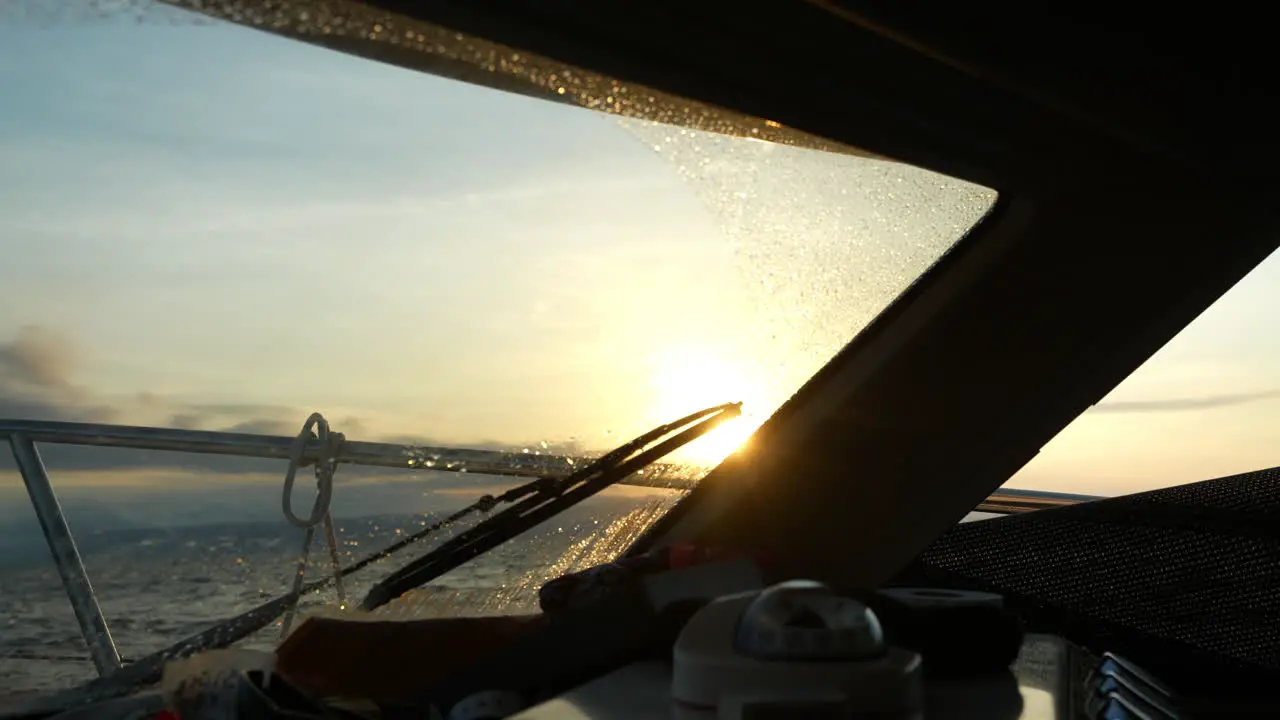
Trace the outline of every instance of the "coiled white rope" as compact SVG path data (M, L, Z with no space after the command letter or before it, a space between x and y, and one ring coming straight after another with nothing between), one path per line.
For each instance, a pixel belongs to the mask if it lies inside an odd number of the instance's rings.
M316 526L323 524L334 574L336 589L340 605L346 606L345 592L342 581L340 557L330 509L333 493L333 480L338 459L345 441L344 434L332 431L326 419L319 413L313 413L307 420L292 444L282 494L282 511L288 523L305 530L303 546L294 578L293 591L295 595L301 593ZM299 518L292 509L292 494L298 469L307 464L303 459L307 443L315 438L319 445L318 455L314 463L318 491L308 518ZM287 610L282 623L281 638L288 634L296 611L296 602Z

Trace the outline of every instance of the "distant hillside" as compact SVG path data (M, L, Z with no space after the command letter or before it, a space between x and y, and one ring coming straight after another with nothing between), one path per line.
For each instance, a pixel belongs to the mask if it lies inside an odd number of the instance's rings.
M205 524L223 521L269 521L281 518L282 479L246 481L235 476L195 473L173 468L170 479L162 474L161 481L145 487L104 485L92 486L59 484L56 475L53 479L55 491L74 531ZM408 477L402 474L393 479L370 477L340 479L335 485L332 507L335 517L358 517L382 513L417 513L459 506L497 487L507 487L516 484L510 479L452 473L424 473ZM27 495L15 473L11 482L0 483L0 543L16 533L24 534L39 530ZM296 513L308 511L314 494L314 481L305 475L298 480L294 503Z
M63 492L61 502L81 553L86 557L131 545L145 552L158 552L165 548L211 546L221 542L261 546L285 543L287 547L301 541L302 531L286 523L281 514L279 486L253 485L175 491L130 489L118 492ZM391 543L399 532L410 532L437 517L468 504L489 489L477 475L478 482L454 490L433 484L425 492L421 483L403 482L357 485L336 489L333 508L340 535L359 543L362 552ZM51 562L45 539L23 492L0 491L0 570ZM616 517L652 501L644 497L603 495L591 499L552 520L547 525L573 525ZM301 495L294 508L301 516L309 507L309 498Z

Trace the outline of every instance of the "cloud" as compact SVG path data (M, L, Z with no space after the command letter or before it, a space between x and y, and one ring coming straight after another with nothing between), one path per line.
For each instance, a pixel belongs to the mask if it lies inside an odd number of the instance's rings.
M532 453L555 455L589 455L576 440L559 443L549 443L543 442L523 444L515 444L492 441L470 441L462 444L469 449L503 452ZM446 442L428 437L413 435L396 435L377 438L381 442L412 447L456 447L460 445L455 442ZM339 427L345 431L349 438L354 436L345 424Z
M293 428L291 424L280 420L258 418L243 421L221 429L225 432L285 436L297 434L297 429Z
M1091 409L1094 413L1134 413L1171 412L1225 407L1280 398L1280 389L1258 392L1214 395L1195 398L1176 398L1160 400L1102 402Z
M21 327L13 340L0 345L0 372L11 381L46 388L64 388L68 386L76 358L71 345L66 338L37 326Z
M201 429L201 426L203 418L199 414L186 412L181 412L173 414L169 419L168 425L173 428L189 430Z
M38 326L23 326L9 341L0 341L0 417L91 422L110 422L119 414L108 405L93 402L91 393L73 383L74 373L81 361L73 341L58 333Z
M0 418L11 419L98 423L117 422L128 408L168 414L169 426L186 429L213 428L233 431L293 435L299 428L301 414L286 407L244 404L182 404L149 392L138 393L133 399L132 408L106 402L76 383L76 373L85 360L74 340L51 329L35 325L19 328L9 340L0 340ZM279 461L234 457L48 444L39 448L50 470L104 470L138 468L175 468L241 474L279 471ZM0 452L0 471L15 468L9 452Z
M110 404L76 382L75 372L85 363L81 350L72 339L46 327L30 326L20 328L10 340L0 340L0 419L37 420L94 423L135 422L135 416L166 418L162 424L178 429L208 430L292 437L298 432L308 412L283 405L244 403L191 403L144 390ZM229 456L51 444L42 444L39 450L50 471L113 471L170 469L238 475L275 474L283 471L283 461ZM371 438L364 422L357 417L330 418L334 429L355 440L376 439L395 444L420 447L457 445L422 436ZM579 454L581 449L574 443L557 445L531 444L527 447L493 442L466 443L466 447L501 451ZM393 468L344 468L341 479L405 474ZM0 471L16 469L11 454L0 448Z

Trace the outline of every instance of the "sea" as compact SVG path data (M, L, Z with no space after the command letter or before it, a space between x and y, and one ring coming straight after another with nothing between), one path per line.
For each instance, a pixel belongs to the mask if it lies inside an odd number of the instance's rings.
M126 662L166 647L290 590L304 533L281 519L232 519L213 522L100 528L76 536L84 562L119 652ZM400 617L468 616L536 611L538 589L548 579L611 560L680 497L674 492L628 492L620 487L582 503L443 576L391 608ZM77 623L37 526L27 525L23 536L6 535L0 522L0 709L38 694L68 688L96 677ZM452 506L424 512L386 512L350 517L334 512L342 564L351 563L437 520L464 502L456 499ZM464 522L344 580L346 600L357 602L377 580L471 524ZM299 614L346 612L333 589L305 598ZM307 570L308 580L333 572L321 533L317 533ZM281 628L278 622L238 644L242 647L269 650L280 641ZM11 495L0 498L11 504L23 498ZM81 510L80 518L102 515ZM279 513L278 495L273 510Z

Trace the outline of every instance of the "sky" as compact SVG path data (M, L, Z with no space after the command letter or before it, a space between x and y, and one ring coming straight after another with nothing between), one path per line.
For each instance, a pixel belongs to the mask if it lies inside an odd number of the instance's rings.
M996 199L994 191L911 167L640 123L394 68L229 25L82 21L0 23L0 415L293 434L315 409L351 438L601 449L703 406L742 399L749 415L739 425L688 449L688 458L715 459L764 419L977 221ZM1044 451L1008 484L1018 487L1113 494L1280 464L1273 450L1280 427L1280 342L1266 313L1280 305L1280 262L1273 257ZM96 464L64 459L86 485L118 482L124 461Z

